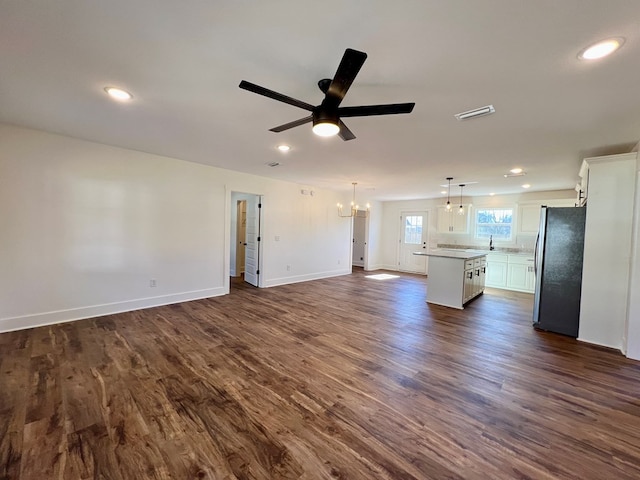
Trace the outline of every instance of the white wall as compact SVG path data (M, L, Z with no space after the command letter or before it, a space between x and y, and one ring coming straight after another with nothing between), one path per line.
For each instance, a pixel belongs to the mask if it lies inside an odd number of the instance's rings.
M402 211L428 211L429 229L428 243L430 248L436 247L434 243L436 229L434 205L436 205L436 200L431 200L421 199L419 200L395 201L383 202L382 207L383 216L382 221L381 248L381 263L385 269L394 270L398 269L398 261L399 244L401 229L400 217Z
M300 196L300 185L229 171L178 160L0 124L0 316L0 331L4 331L229 293L230 209L232 191L263 194L263 285L267 286L349 273L350 235L348 224L336 216L335 205L343 197L335 192L316 190L314 197ZM150 287L151 278L158 282L155 288Z

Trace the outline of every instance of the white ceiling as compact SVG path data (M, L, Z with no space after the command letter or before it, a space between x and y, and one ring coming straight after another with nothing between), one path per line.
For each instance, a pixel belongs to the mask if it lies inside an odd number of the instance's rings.
M636 0L553 0L325 1L275 0L271 1L77 0L2 0L0 7L0 121L99 142L313 186L349 191L353 180L371 197L379 200L438 197L447 176L455 177L453 183L478 182L465 189L465 195L520 192L522 182L531 183L531 191L574 188L582 157L628 151L640 138L640 3ZM312 104L321 103L317 80L333 76L346 47L366 52L369 57L341 105L416 102L414 112L406 115L344 119L357 138L346 143L339 138L318 138L308 124L279 134L267 129L306 116L307 112L237 88L242 78ZM627 38L623 48L607 59L589 63L577 59L577 53L591 43L613 35ZM458 123L453 114L489 104L496 106L495 115ZM110 84L132 91L135 100L123 105L110 100L102 89ZM527 177L504 179L503 174L517 165L527 170ZM274 148L281 142L293 147L286 155ZM274 161L282 164L274 168L265 165Z

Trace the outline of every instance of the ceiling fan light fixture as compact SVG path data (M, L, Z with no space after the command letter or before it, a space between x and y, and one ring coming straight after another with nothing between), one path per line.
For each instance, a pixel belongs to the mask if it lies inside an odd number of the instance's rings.
M469 119L481 116L483 116L495 113L495 109L493 105L487 105L487 106L459 113L454 115L456 119L460 121Z
M340 129L338 125L334 123L327 121L322 121L318 123L314 123L312 130L315 134L319 136L326 137L333 136L339 133Z
M132 94L122 89L114 87L105 87L104 89L107 94L116 100L123 101L127 101L133 98Z
M313 126L312 130L316 135L324 137L334 136L339 133L340 129L337 113L320 109L313 112Z
M610 55L620 48L625 43L625 39L621 37L616 37L614 38L610 38L596 43L584 49L578 54L578 58L582 60L594 60L606 57L606 56Z

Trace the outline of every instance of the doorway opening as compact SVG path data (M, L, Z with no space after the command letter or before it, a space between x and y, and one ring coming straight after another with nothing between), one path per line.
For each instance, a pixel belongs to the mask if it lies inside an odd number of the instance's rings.
M361 267L365 268L367 264L367 241L366 243L367 235L368 219L367 212L365 211L358 210L353 218L352 231L352 266Z
M231 192L231 201L230 216L231 220L230 231L231 238L230 245L229 267L230 279L230 290L242 286L260 287L262 282L260 277L261 255L261 221L262 195L237 192Z

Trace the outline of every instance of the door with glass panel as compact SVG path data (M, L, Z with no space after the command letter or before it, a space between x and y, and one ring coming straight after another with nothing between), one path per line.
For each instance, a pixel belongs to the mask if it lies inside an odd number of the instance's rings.
M428 212L424 211L416 211L412 212L401 212L400 222L401 222L399 257L398 265L400 271L427 274L427 257L412 254L415 252L426 252L428 239Z

